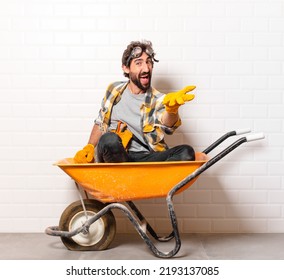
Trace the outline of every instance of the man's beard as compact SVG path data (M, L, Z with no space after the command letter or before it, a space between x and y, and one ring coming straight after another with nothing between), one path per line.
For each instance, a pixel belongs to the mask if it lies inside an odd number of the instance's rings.
M132 82L140 89L145 92L150 88L151 84L151 74L149 71L148 73L144 72L140 74L139 73L138 78L134 75L136 74L129 73L129 77ZM140 80L142 77L146 77L146 75L148 79L148 83L144 85L142 84Z

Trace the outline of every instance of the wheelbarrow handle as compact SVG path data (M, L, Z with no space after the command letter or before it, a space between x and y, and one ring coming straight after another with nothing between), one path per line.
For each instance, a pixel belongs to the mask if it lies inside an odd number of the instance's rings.
M228 132L219 138L203 151L204 154L208 154L210 152L218 146L224 141L230 137L233 136L244 134L251 132L251 129L249 128L242 128L244 129L239 129L232 131Z
M263 139L265 138L264 133L253 133L255 134L251 134L247 136L246 137L247 142L249 142Z
M224 157L238 147L244 143L259 140L266 138L265 137L263 133L255 133L249 135L245 137L242 137L237 140L230 145L212 158L210 159L198 168L192 173L190 174L171 189L168 194L169 202L172 198L175 193L185 185L197 177L206 170Z
M243 129L239 129L235 130L236 135L239 135L249 133L251 132L251 129L249 128L241 128Z

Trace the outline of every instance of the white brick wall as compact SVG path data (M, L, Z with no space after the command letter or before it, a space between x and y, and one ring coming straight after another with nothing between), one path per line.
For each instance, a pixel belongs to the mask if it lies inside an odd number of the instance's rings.
M203 0L147 0L135 2L131 0L0 0L0 90L1 94L0 115L0 185L0 232L43 232L48 225L56 225L63 210L67 205L78 198L71 180L60 170L52 165L56 160L71 156L86 143L104 91L110 82L123 79L120 63L122 53L129 41L144 38L152 40L159 62L154 69L154 86L165 92L193 84L197 85L196 100L180 109L184 126L172 137L168 137L169 145L190 143L198 150L202 150L224 132L244 127L250 127L255 131L264 131L266 140L244 145L204 173L192 187L174 200L181 232L284 232L284 173L283 152L284 128L283 78L284 66L284 2L279 0L221 0L217 1ZM138 202L145 214L159 231L170 230L164 199ZM133 228L123 215L116 211L119 232L132 232ZM223 143L217 151L227 146Z

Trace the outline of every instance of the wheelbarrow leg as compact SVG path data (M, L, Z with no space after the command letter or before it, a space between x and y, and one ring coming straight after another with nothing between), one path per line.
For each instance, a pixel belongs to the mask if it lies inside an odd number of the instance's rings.
M145 224L146 224L146 228L147 230L155 240L162 242L166 242L171 240L174 236L174 231L173 231L167 236L158 236L158 235L148 222L146 219L139 210L136 206L132 201L128 201L126 202L135 214L140 221Z
M171 214L171 219L175 219L172 223L174 229L175 245L173 249L169 252L163 252L158 249L154 244L145 231L143 227L137 220L135 216L132 213L125 205L118 203L113 203L108 205L98 213L97 214L97 215L86 222L85 226L89 227L90 225L102 216L108 211L112 209L118 209L122 211L128 218L133 225L136 230L152 252L152 253L158 257L163 258L169 258L174 256L179 250L181 246L180 236L179 236L176 219L175 217L174 210L172 216Z

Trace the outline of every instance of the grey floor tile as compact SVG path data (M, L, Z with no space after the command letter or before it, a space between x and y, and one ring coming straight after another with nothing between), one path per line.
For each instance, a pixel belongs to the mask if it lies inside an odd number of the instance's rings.
M151 252L141 238L136 234L117 234L109 249L102 251L95 251L89 252L83 251L70 251L64 246L59 237L54 237L39 233L0 233L0 259L13 260L86 260L132 260L157 259ZM174 257L175 259L188 260L253 260L284 260L284 251L280 248L284 248L284 234L182 234L181 239L182 245L180 250ZM171 242L159 244L158 248L164 251L172 250L174 246L172 240Z

